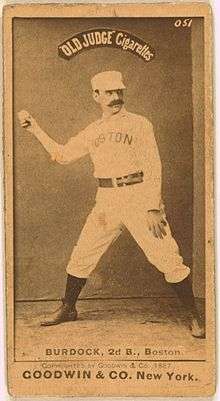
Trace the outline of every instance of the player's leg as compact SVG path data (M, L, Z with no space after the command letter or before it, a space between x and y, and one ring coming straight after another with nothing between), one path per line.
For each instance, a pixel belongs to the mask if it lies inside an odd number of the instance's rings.
M147 230L147 223L145 226L144 221L143 214L134 213L132 214L127 214L124 223L127 227L137 242L144 252L148 259L157 269L163 273L166 280L176 293L179 299L184 306L189 318L193 336L198 337L204 337L204 330L202 326L196 306L195 300L190 279L189 280L190 268L184 264L177 244L173 237L168 222L165 228L166 232L166 236L162 239L156 238L151 231Z
M89 275L95 268L99 260L110 245L121 233L121 228L120 223L110 216L106 214L97 207L96 206L88 217L77 243L73 250L70 260L67 267L67 278L65 294L60 309L49 319L41 323L42 326L46 326L58 324L67 321L72 321L77 319L77 313L75 305L79 295L86 282L86 280Z
M47 326L56 325L68 321L75 321L77 318L77 312L75 306L77 300L80 293L86 282L86 278L79 278L68 274L67 276L65 294L60 307L50 317L45 320L41 322L41 326Z
M188 315L189 319L189 323L191 330L193 336L199 338L205 338L205 332L199 312L198 312L192 287L192 282L191 284L190 276L187 276L185 279L179 282L175 283L169 283L170 285L177 295L181 303L184 307Z

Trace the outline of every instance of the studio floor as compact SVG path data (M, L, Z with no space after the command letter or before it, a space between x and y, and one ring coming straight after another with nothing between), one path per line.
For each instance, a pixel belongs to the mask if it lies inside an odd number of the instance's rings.
M148 357L152 359L181 359L200 360L206 358L205 347L205 340L193 338L187 325L186 317L183 310L174 298L132 298L128 299L103 299L79 300L77 306L79 316L77 322L69 322L49 327L41 327L39 322L59 307L60 301L16 302L15 345L15 359L19 361L50 360L64 360L85 358L85 355L60 355L63 349L83 349L98 347L104 351L110 347L117 349L121 347L132 347L141 352L140 357L143 357L144 348L149 348L152 352ZM62 350L52 357L46 353L48 349ZM197 300L199 311L203 314L204 306L202 300ZM116 357L108 355L109 359ZM94 358L100 358L96 354Z

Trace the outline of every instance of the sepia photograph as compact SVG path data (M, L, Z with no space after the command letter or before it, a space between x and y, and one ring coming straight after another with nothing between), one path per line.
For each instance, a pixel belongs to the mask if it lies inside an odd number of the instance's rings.
M212 179L210 142L212 133L210 93L205 86L211 81L209 65L211 54L204 36L211 33L211 19L209 5L195 8L175 6L174 10L158 6L117 6L40 6L5 7L5 40L10 37L11 52L5 50L5 178L6 200L6 273L7 279L9 348L8 353L8 380L12 395L94 395L138 396L151 395L211 395L214 390L214 283L212 222L207 214L207 204L211 213Z

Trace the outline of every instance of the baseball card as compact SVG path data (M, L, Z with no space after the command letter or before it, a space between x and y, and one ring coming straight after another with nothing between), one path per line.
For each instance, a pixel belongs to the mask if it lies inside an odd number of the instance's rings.
M9 394L14 397L72 396L79 397L212 396L215 391L215 298L214 275L212 55L212 11L209 4L201 2L176 2L155 4L17 4L5 6L3 14L4 68L4 178L5 200L5 296L7 331L7 381Z

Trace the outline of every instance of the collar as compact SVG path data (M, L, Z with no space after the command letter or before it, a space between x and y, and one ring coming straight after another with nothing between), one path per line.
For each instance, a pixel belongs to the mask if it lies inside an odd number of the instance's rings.
M123 106L121 110L117 113L110 116L107 116L107 117L103 115L99 121L98 120L99 124L101 124L106 121L110 121L115 120L122 117L125 117L128 113L124 106Z

